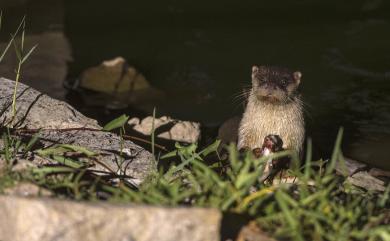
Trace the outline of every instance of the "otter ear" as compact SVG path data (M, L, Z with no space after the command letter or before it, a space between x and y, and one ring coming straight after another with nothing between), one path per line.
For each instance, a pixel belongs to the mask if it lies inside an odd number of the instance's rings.
M298 85L300 84L301 76L302 78L302 73L299 71L297 71L293 73L293 77L296 82L297 86Z
M265 66L261 66L263 65L257 66L256 65L252 67L252 73L266 74L267 70L267 67Z

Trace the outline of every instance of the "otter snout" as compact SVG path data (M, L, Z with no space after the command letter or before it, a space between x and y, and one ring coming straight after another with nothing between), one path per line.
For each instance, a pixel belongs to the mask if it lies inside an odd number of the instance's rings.
M257 88L256 95L259 100L274 102L279 102L284 101L287 97L286 93L282 90L276 86L268 85L264 86L261 86Z

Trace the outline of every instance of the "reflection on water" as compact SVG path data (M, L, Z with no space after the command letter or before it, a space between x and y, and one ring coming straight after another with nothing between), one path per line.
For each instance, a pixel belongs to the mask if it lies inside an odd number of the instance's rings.
M4 49L10 38L10 33L14 33L22 18L26 14L27 24L27 34L25 40L25 49L28 50L38 43L38 46L28 60L23 64L22 73L22 81L27 84L37 89L58 99L65 99L65 92L63 86L63 82L67 75L68 71L67 63L72 60L71 47L63 31L64 11L64 6L61 0L53 0L49 1L45 0L0 0L0 10L3 9L3 25L0 34L0 50ZM0 66L0 75L7 78L15 79L15 68L18 62L12 45ZM20 42L20 38L16 40ZM9 7L4 9L2 7Z
M250 85L250 69L253 64L273 64L286 66L303 71L302 91L306 103L308 134L312 136L318 149L325 152L329 152L339 126L346 127L345 152L354 158L390 167L386 147L390 140L389 74L390 70L390 33L389 4L381 1L350 1L342 4L337 1L299 1L287 3L283 1L269 2L252 0L242 5L232 1L198 1L188 2L173 0L166 2L117 1L113 2L86 0L82 1L66 0L65 4L65 32L71 43L74 59L70 66L69 79L76 78L84 69L116 56L122 56L139 69L154 86L164 91L167 97L155 104L159 113L172 115L176 118L200 121L209 126L217 126L226 119L242 111L242 105L232 98L244 87ZM94 109L92 114L104 121L112 117Z
M25 39L25 49L30 49L38 43L39 47L35 49L30 59L23 64L22 75L22 81L28 85L40 90L45 93L57 99L65 99L65 94L63 86L63 82L67 75L67 62L71 60L71 53L68 41L62 31L50 31L37 34L29 34ZM11 49L6 55L3 62L0 66L0 70L1 76L11 79L15 79L15 67L18 64L17 57ZM6 43L0 44L0 49L4 49Z

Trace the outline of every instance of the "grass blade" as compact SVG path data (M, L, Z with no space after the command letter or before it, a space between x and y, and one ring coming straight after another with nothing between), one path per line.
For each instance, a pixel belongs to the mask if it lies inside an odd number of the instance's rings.
M0 57L0 61L1 63L5 55L8 51L10 47L13 43L14 39L14 37L12 37L10 41L8 43L6 47L3 51L2 55Z
M25 55L21 61L21 64L23 64L29 57L36 48L38 45L37 43L36 45L31 48L29 52Z
M4 12L0 11L0 31L2 27L2 21L3 13Z
M207 147L203 150L202 156L207 156L209 154L217 151L219 146L221 142L221 140L216 140L215 142Z
M40 133L38 132L36 133L35 133L28 143L25 148L24 153L25 154L30 150L39 139L39 135Z
M21 56L22 54L20 49L15 41L13 41L14 49L15 49L15 53L19 62L21 62L21 58L22 58Z
M24 51L25 35L25 21L23 21L22 29L21 44L21 50L20 48L22 55Z
M77 162L69 158L63 157L65 156L54 155L52 159L63 165L73 168L78 169L83 167L84 165Z
M54 166L52 167L33 168L32 170L33 175L34 174L41 175L45 175L53 173L71 172L75 172L76 170L73 168L62 166Z
M294 217L287 204L283 194L282 194L280 190L275 194L275 196L276 200L285 217L288 224L290 225L292 231L293 229L295 236L295 240L302 241L304 241L304 239L300 233L298 219L294 218Z
M77 152L84 154L89 157L97 155L98 154L94 152L87 149L87 148L80 146L73 145L69 144L61 144L57 146L62 147L68 149L72 151Z
M332 173L335 167L340 153L341 147L342 138L343 134L343 128L341 127L338 132L336 140L333 151L330 162L326 170L326 174L328 174Z
M305 180L308 180L310 177L311 168L312 150L312 142L311 138L308 138L307 143L307 148L305 164L304 174Z
M21 21L17 29L14 34L11 34L11 38L8 43L1 56L0 57L0 61L1 63L4 57L8 51L11 45L14 43L15 39L15 38L19 32L25 21L25 16L24 16Z
M104 131L110 131L121 127L125 125L125 124L129 118L130 117L124 114L117 118L113 120L106 124L103 128Z
M152 129L151 132L151 144L152 154L154 158L155 156L155 144L154 146L155 142L155 122L156 112L156 108L154 108L153 111Z

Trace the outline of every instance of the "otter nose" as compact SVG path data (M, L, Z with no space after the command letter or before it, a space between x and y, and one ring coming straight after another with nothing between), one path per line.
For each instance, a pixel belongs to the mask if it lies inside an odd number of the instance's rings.
M275 84L271 83L267 83L265 87L267 88L265 89L272 90L276 90L278 88Z
M276 89L272 88L267 88L266 95L267 96L272 96L273 95L273 91Z

